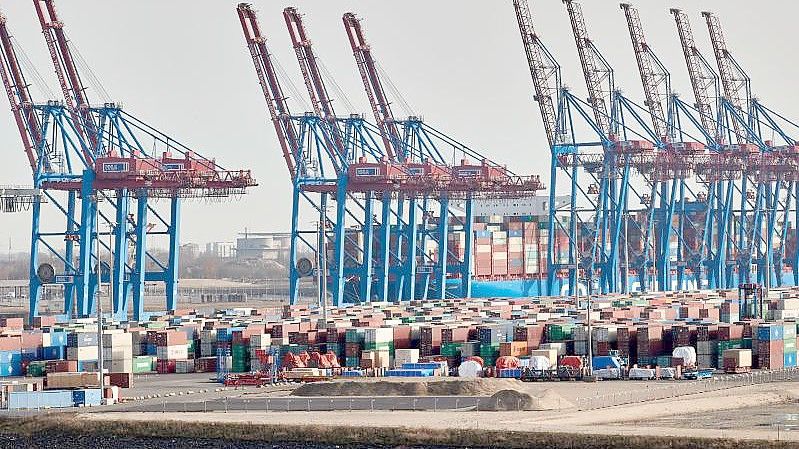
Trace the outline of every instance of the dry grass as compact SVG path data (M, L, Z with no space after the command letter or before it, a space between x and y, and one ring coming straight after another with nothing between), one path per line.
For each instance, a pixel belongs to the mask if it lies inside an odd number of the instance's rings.
M799 448L799 444L790 442L744 441L725 439L678 438L643 436L620 436L476 430L348 427L263 425L220 423L214 424L154 420L150 422L132 421L85 421L67 413L33 418L10 418L0 419L0 435L30 436L36 434L51 434L55 437L60 434L77 435L99 434L119 437L196 439L230 441L257 441L263 443L291 442L324 443L340 445L366 443L373 445L400 446L446 446L478 448L483 447L569 449L608 449L622 447L626 449L724 449L732 447L739 449L768 449Z

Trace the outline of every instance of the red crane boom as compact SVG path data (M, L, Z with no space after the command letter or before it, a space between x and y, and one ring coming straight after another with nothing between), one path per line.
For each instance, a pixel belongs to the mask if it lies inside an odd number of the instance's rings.
M580 4L570 0L563 0L568 11L575 40L589 96L588 100L592 107L597 125L603 132L605 136L609 136L611 130L608 103L605 96L613 92L602 92L603 83L607 82L612 85L612 72L595 49L591 40L588 36L587 29ZM606 66L600 68L600 63Z
M370 47L366 40L359 20L354 13L349 12L343 15L343 22L364 86L367 95L387 153L392 161L396 160L397 156L403 153L394 147L394 139L400 135L386 94L381 82Z
M1 61L0 74L10 102L17 127L23 142L24 149L33 173L37 171L37 152L35 147L41 140L41 131L29 90L22 71L6 25L7 21L6 17L0 14L0 54Z
M750 80L733 59L727 48L720 21L711 12L701 12L706 21L725 96L735 109L746 119L749 114L749 104L751 99ZM742 131L740 123L736 120L731 121L739 144L749 143L746 133Z
M675 19L695 98L695 107L699 113L702 125L707 132L714 136L718 144L723 140L714 117L711 100L716 94L716 76L706 64L695 44L689 19L686 13L674 8L670 10Z
M621 3L620 5L625 14L636 59L645 94L646 103L652 119L653 128L659 138L664 140L668 137L667 120L663 103L663 96L658 87L668 82L668 73L656 72L658 64L646 41L643 28L638 11L627 3ZM665 92L666 96L671 92Z
M514 5L523 43L535 89L535 99L539 104L546 134L551 147L557 143L556 133L557 125L557 117L555 105L558 93L558 82L557 78L559 69L558 64L550 58L548 53L541 42L534 28L531 12L527 0L514 0Z
M346 152L336 120L336 116L331 99L328 93L313 51L312 43L303 24L302 17L294 7L286 7L283 14L309 95L316 115L323 118L327 122L335 149L344 158ZM331 158L337 166L336 157L331 157Z
M299 147L296 128L291 120L291 114L281 87L266 44L266 37L262 34L256 14L251 5L246 3L240 3L237 9L244 35L253 60L258 79L268 106L272 122L276 131L285 162L292 178L297 177L296 168L295 153Z
M64 24L59 18L55 8L54 0L33 0L49 52L69 110L75 125L91 145L92 152L97 149L96 127L87 96L74 59L70 50L68 41L64 32ZM84 156L87 161L94 161L94 156L87 150L83 148Z

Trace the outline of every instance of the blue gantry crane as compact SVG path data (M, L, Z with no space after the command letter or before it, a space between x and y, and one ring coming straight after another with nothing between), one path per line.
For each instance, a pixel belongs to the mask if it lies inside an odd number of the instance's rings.
M90 101L53 0L34 0L34 5L64 98L38 102L32 97L4 16L0 22L0 42L2 46L2 66L0 72L33 176L34 186L46 201L36 201L32 206L29 318L38 316L43 284L61 285L64 296L64 313L68 316L86 317L96 313L99 282L108 282L113 293L113 316L120 320L144 318L144 282L162 282L166 285L165 309L176 309L177 303L180 198L187 196L224 196L241 193L255 183L248 170L228 171L153 128L113 103L94 104ZM160 262L147 247L148 236L162 235L168 238L168 259ZM165 214L150 202L157 198L169 199L170 205ZM98 246L110 255L109 262L100 263ZM108 232L101 231L101 222L109 223ZM40 263L40 255L45 255L47 262ZM132 297L133 313L128 315Z
M361 26L354 14L344 14L343 21L378 124L371 124L358 114L341 117L336 114L302 17L295 8L285 8L284 17L313 110L302 115L291 113L255 10L250 4L242 3L236 9L292 180L293 194L290 267L291 303L298 301L297 287L302 278L321 277L323 286L330 286L334 304L379 300L405 300L447 296L449 280L460 280L456 290L458 296L469 296L472 271L470 237L461 245L447 237L453 220L460 220L467 236L471 234L472 198L482 195L515 196L533 193L544 188L537 176L518 176L414 116L402 121L394 119ZM456 201L460 202L465 215L456 217ZM317 225L309 229L308 210ZM332 205L336 213L327 212Z
M643 108L615 89L612 67L589 37L579 2L565 0L588 94L584 102L562 85L560 65L535 31L529 6L525 0L513 1L545 129L551 149L548 294L564 293L560 277L569 276L569 291L575 290L578 277L589 278L589 290L597 277L599 292L629 291L630 274L637 274L639 288L658 290L694 288L732 288L739 282L749 282L752 264L759 282L770 271L779 286L788 250L790 205L796 201L792 154L796 141L790 136L794 123L752 98L749 78L727 50L717 18L705 13L719 68L719 76L696 48L686 13L673 9L696 103L686 103L672 89L669 71L647 43L637 10L627 3L622 3L644 91ZM556 233L569 235L568 254L558 253ZM571 203L560 207L555 204L557 189L569 190ZM776 147L765 135L776 135L786 143ZM637 236L630 238L628 225Z

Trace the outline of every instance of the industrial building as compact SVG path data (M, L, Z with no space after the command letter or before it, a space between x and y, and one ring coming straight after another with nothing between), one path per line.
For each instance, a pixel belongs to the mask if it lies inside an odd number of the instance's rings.
M290 234L286 233L264 232L256 232L244 231L236 240L236 258L243 261L252 260L262 260L287 261L290 248Z

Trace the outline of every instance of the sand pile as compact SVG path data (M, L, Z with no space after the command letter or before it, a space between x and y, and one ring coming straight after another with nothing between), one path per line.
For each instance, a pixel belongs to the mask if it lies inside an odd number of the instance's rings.
M551 390L544 390L541 395L535 396L515 390L503 390L496 393L489 398L481 401L480 410L497 411L532 411L553 410L567 408L572 405L556 393Z
M473 379L469 380L433 381L378 381L374 382L356 381L342 381L311 383L303 385L293 391L292 395L305 397L318 396L488 396L503 390L517 390L523 388L523 383L514 379Z

